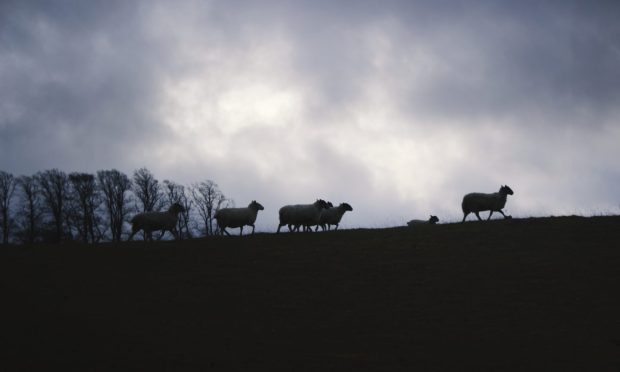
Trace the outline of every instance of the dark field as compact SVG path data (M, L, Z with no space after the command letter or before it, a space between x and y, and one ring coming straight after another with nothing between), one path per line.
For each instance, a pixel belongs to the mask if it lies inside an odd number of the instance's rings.
M0 370L225 370L409 370L553 370L620 371L620 217L569 217L478 222L410 228L354 230L327 233L265 234L241 237L219 237L180 242L103 244L95 246L72 244L60 246L0 247L0 272L2 296Z

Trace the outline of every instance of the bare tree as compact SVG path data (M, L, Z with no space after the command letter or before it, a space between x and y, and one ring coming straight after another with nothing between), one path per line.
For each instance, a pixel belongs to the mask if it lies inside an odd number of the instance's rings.
M94 175L86 173L80 173L74 172L68 176L72 186L72 199L76 204L75 208L72 208L74 216L76 220L76 227L82 240L85 243L97 241L96 226L97 217L96 210L101 201Z
M162 194L159 186L159 182L147 168L143 167L135 171L133 175L133 193L140 202L142 206L141 211L136 205L136 210L142 212L148 212L160 210L161 204ZM146 241L147 236L147 232L143 232L143 237Z
M112 240L116 242L121 241L123 228L123 224L128 213L128 199L127 192L131 190L131 180L123 173L115 169L111 170L97 171L98 185L103 195L103 202L107 211L112 235Z
M39 232L39 228L42 212L42 203L40 190L36 177L28 176L20 176L17 183L21 192L21 206L19 216L20 233L22 236L22 241L29 243L34 243Z
M11 198L12 200L16 185L16 180L12 174L0 170L0 223L2 227L2 240L3 244L8 244L11 225L10 210Z
M161 204L162 194L159 186L159 182L147 168L140 168L133 173L133 192L142 205L142 209L141 212L149 212L158 210Z
M62 240L64 233L64 210L66 201L68 197L69 188L68 187L69 183L67 174L57 169L52 169L37 173L36 177L43 197L44 203L51 215L54 228L54 241L58 242Z
M221 191L216 183L210 180L206 180L197 184L192 185L191 190L192 197L195 203L196 207L204 225L205 235L214 235L212 221L215 211L232 203L232 200L228 200Z
M189 227L191 219L191 210L193 206L192 200L187 197L184 186L168 180L163 181L166 199L168 204L171 205L178 202L183 208L177 223L177 229L179 232L179 239L188 238L192 238L191 228Z
M69 183L70 189L67 196L67 199L64 204L63 211L63 218L65 227L64 229L67 235L76 236L81 239L83 234L82 221L81 210L79 205L79 201L71 188L71 184Z

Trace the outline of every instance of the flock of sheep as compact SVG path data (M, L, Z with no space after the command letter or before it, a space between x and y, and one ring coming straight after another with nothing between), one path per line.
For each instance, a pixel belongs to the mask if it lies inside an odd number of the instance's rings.
M299 231L300 226L306 231L312 231L313 226L317 232L320 226L323 231L330 230L332 225L337 229L345 212L354 210L348 203L342 203L336 207L330 202L319 199L311 204L284 205L279 211L279 224L277 230L278 234L282 226L287 226L290 232ZM502 186L497 193L470 193L464 196L461 205L463 213L463 222L470 213L474 213L478 220L482 220L478 212L489 211L488 221L494 212L499 212L507 219L511 218L502 211L506 203L508 195L513 195L513 190L507 186ZM183 209L181 205L175 203L166 212L150 212L137 214L131 221L132 231L129 240L140 230L144 231L150 240L153 231L171 232L176 238L177 236L175 228L178 220L178 215ZM214 218L217 222L219 231L223 234L230 235L225 228L240 228L240 235L242 235L244 226L251 226L253 235L255 228L255 222L259 211L265 209L262 205L254 200L246 208L226 208L216 211ZM412 220L407 223L408 227L423 224L436 224L439 220L437 216L431 215L429 220Z

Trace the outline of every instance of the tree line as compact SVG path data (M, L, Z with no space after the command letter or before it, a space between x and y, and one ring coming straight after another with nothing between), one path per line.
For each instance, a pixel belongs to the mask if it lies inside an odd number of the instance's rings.
M118 242L127 237L130 229L129 221L136 213L166 210L171 204L180 203L184 209L178 221L177 230L181 239L218 234L213 222L213 216L217 210L234 205L234 200L226 198L215 181L210 180L194 183L187 187L169 180L160 181L145 167L134 171L131 177L115 169L98 171L94 174L78 172L66 173L57 169L45 170L30 176L19 176L0 170L0 234L3 244L16 243L57 242L74 240L89 243L109 241Z

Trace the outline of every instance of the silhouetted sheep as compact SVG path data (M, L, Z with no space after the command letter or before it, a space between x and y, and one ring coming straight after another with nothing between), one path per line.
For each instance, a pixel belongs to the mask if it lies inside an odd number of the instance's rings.
M252 234L254 234L255 227L254 222L256 221L258 210L264 210L263 206L254 200L245 208L225 208L217 211L214 217L217 220L218 226L222 234L225 233L230 235L226 230L227 227L234 228L240 227L240 235L242 235L243 228L245 225L252 226Z
M462 203L462 208L464 215L462 222L464 222L468 214L474 212L479 221L480 219L479 212L484 211L490 211L487 220L491 218L493 212L500 212L505 218L509 218L511 216L506 216L502 210L506 203L508 195L513 195L513 190L507 186L501 186L499 192L489 194L481 193L471 193L464 196Z
M282 226L288 225L290 231L294 231L290 226L295 226L297 231L300 226L310 226L318 224L322 210L326 209L328 205L324 200L318 199L314 204L289 205L283 206L279 211L279 218L280 222L276 232L279 233Z
M352 207L347 203L341 203L338 207L334 207L323 210L320 217L319 224L316 229L317 231L320 225L324 232L327 224L327 230L330 230L331 225L335 225L335 229L336 231L343 216L346 211L353 211Z
M429 219L430 220L417 220L415 219L408 222L407 221L407 225L411 227L411 226L420 225L429 224L433 225L439 222L439 218L437 216L431 215Z
M128 240L132 240L133 237L138 231L143 230L146 234L148 239L152 241L152 231L162 231L162 236L167 231L169 231L177 238L176 226L178 221L178 214L185 209L178 203L173 203L167 211L163 212L148 212L140 213L134 216L131 221L132 227L132 232Z
M319 224L317 223L318 224L308 225L304 225L303 231L306 232L311 232L312 226L317 226L317 231L318 229ZM329 201L327 201L326 204L326 208L321 211L321 214L325 212L327 210L331 208L333 208L333 204ZM293 230L294 231L298 231L300 226L300 224L295 224ZM289 229L291 229L291 225L289 225Z

